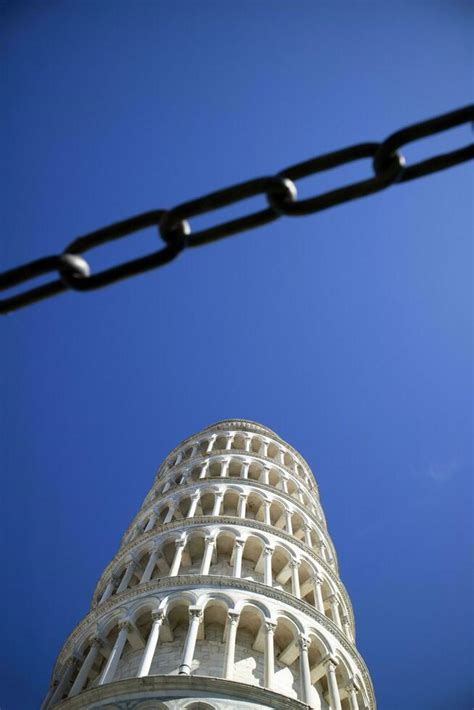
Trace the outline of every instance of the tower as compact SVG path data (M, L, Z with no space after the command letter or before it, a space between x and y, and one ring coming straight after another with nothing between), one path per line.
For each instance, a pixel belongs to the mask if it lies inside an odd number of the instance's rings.
M143 504L124 535L118 551L99 579L89 612L70 635L58 657L42 710L90 708L94 710L305 710L375 710L375 699L369 673L355 646L355 630L351 602L339 577L337 559L320 504L317 484L303 457L268 428L248 420L223 420L184 440L164 461Z

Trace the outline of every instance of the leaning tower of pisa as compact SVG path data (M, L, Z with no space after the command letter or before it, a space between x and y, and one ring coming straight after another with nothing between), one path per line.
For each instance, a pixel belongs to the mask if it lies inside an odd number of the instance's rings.
M351 602L339 577L337 560L320 503L317 483L303 457L268 428L248 420L223 420L184 440L164 461L142 506L124 535L118 551L97 582L90 611L69 636L57 660L43 708L107 710L305 710L375 710L374 694L368 671L355 645L355 628Z

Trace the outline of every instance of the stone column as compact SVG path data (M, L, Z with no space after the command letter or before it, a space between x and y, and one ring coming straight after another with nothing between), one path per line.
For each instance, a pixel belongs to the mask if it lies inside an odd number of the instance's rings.
M282 491L287 494L288 494L288 482L286 478L282 478L281 481Z
M147 582L151 579L158 557L159 553L159 548L154 548L151 553L148 562L140 580L139 584L143 584Z
M268 622L264 622L265 640L264 665L264 686L269 689L272 689L273 685L274 671L274 633L276 626L274 623Z
M208 575L212 559L212 555L214 550L215 543L215 539L212 537L205 537L205 547L200 572L201 575Z
M133 576L134 572L136 568L136 561L132 559L129 563L124 574L121 582L117 590L117 594L118 594L125 590L128 586Z
M190 675L199 625L202 618L202 610L195 608L189 608L190 621L182 659L179 669L178 674L183 675Z
M228 434L226 438L226 444L225 449L227 450L231 450L232 445L235 438L235 434Z
M157 517L156 512L153 512L144 530L145 533L150 531L153 529L156 522Z
M242 466L242 471L241 469L243 479L248 479L248 474L250 466L250 462L244 462Z
M41 705L40 710L48 710L52 698L55 692L58 685L57 681L55 679L50 686L47 694Z
M98 684L100 686L112 681L113 681L121 655L127 639L130 626L128 621L123 621L119 623L119 633L113 648L110 654Z
M191 497L191 502L190 507L187 514L187 518L191 518L194 517L200 498L200 491L196 491L198 492L193 493Z
M298 575L299 567L299 562L293 559L290 563L291 568L292 586L292 593L295 597L300 598L300 592L299 573Z
M309 705L311 701L312 687L310 669L308 655L308 651L310 643L309 639L301 635L298 640L300 653L300 674L302 690L303 702Z
M174 502L170 502L169 509L167 514L163 522L163 524L167 524L167 523L171 522L172 519L176 509L176 506Z
M117 577L113 574L105 589L100 599L99 604L101 604L107 600L113 593L113 592L117 585L118 581Z
M74 696L80 693L83 689L87 681L90 672L99 652L100 642L98 638L94 638L91 643L91 646L83 662L80 670L70 690L68 697Z
M215 494L214 505L211 515L216 516L220 515L220 511L224 494L223 492L219 492Z
M323 541L321 540L316 544L318 544L319 554L320 558L326 561L325 549L325 545Z
M311 534L311 530L309 526L308 525L304 525L303 530L304 534L305 544L311 548L312 548Z
M230 459L225 459L221 464L220 478L221 477L227 477L228 475L228 471L230 463Z
M269 444L268 442L262 441L261 446L259 451L259 455L266 457L268 456L268 452Z
M198 450L198 444L194 444L192 447L191 456L190 454L190 459L194 458L197 454Z
M270 501L265 501L263 502L264 510L264 523L268 525L271 525L270 509L271 505Z
M342 627L345 634L347 638L351 641L353 641L353 638L349 620L348 616L344 615L343 615L341 619Z
M245 519L246 511L247 494L240 494L239 499L239 505L238 516Z
M349 699L350 710L359 710L359 705L357 697L357 693L358 689L354 682L350 682L348 686L345 689Z
M279 462L281 465L285 465L285 461L284 459L285 455L285 451L283 449L279 449Z
M209 453L213 450L212 449L217 437L217 435L211 435L206 451L206 453Z
M312 577L315 600L315 605L317 610L324 615L325 614L323 597L322 594L322 589L323 579L317 574Z
M160 628L164 619L164 613L161 609L152 613L152 618L153 622L138 672L136 677L148 676L155 652L159 637Z
M178 454L174 465L177 466L180 464L183 459L183 451L180 451Z
M266 546L264 549L264 584L267 584L268 586L272 586L272 558L273 548Z
M236 636L239 618L239 614L230 610L228 614L227 639L226 646L224 664L224 678L230 680L233 678L234 665Z
M335 593L328 597L329 603L330 601L332 619L339 629L343 628L342 627L339 612L339 606L337 598Z
M246 452L250 452L250 448L252 439L252 435L245 435L244 442L244 447Z
M241 574L242 560L244 544L245 541L242 539L236 538L234 545L234 561L233 576L239 578L240 578Z
M206 460L203 465L199 475L199 479L203 479L206 477L209 467L209 460Z
M328 684L330 703L331 710L341 710L341 705L338 686L336 675L336 671L337 665L336 661L331 658L326 662L326 673Z
M286 528L286 532L288 532L291 536L293 533L293 531L291 518L292 514L289 510L285 511Z
M77 666L77 659L72 656L67 660L65 664L64 669L58 684L51 698L50 703L51 706L54 705L60 701L67 690L70 682Z
M169 572L169 576L176 576L179 570L184 549L186 543L185 540L180 539L176 541L176 549L174 558Z

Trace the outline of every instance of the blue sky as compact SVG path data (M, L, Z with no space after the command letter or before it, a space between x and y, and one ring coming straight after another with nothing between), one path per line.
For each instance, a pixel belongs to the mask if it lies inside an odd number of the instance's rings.
M160 461L180 440L219 418L242 417L264 422L303 453L315 472L344 580L355 606L358 646L371 672L380 710L471 710L474 700L471 680L472 434L472 170L465 165L311 217L281 220L262 229L183 254L168 267L91 294L68 293L0 320L2 351L3 585L1 710L38 708L57 653L70 631L87 611L95 583L148 490ZM165 208L235 182L275 172L292 163L357 142L378 140L407 124L465 105L470 100L472 4L465 2L248 2L2 2L2 140L3 163L1 265L6 268L61 249L76 236L147 209ZM153 229L89 255L93 270L158 248L160 241ZM363 162L299 183L301 197L369 173ZM471 132L467 127L407 148L407 161L468 142ZM221 215L193 220L195 228Z

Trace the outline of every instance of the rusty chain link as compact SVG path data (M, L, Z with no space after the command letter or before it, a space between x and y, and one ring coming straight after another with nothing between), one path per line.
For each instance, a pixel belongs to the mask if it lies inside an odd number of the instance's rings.
M4 314L70 289L81 291L89 291L169 263L186 247L196 247L272 222L283 215L296 216L309 214L380 191L396 183L401 183L433 173L474 158L473 144L419 162L406 168L404 157L397 152L402 146L419 139L474 121L474 106L470 105L446 114L407 127L391 135L381 143L362 143L329 153L289 167L272 176L258 178L217 191L167 210L153 210L114 224L78 238L68 245L62 254L39 259L0 274L0 290L9 289L44 274L55 272L60 278L0 301L0 314ZM90 268L82 254L105 243L123 238L150 226L157 226L164 243L162 249L91 275ZM373 177L303 200L298 200L294 181L363 158L372 159ZM192 233L188 219L227 206L256 195L265 195L268 205L266 209Z

